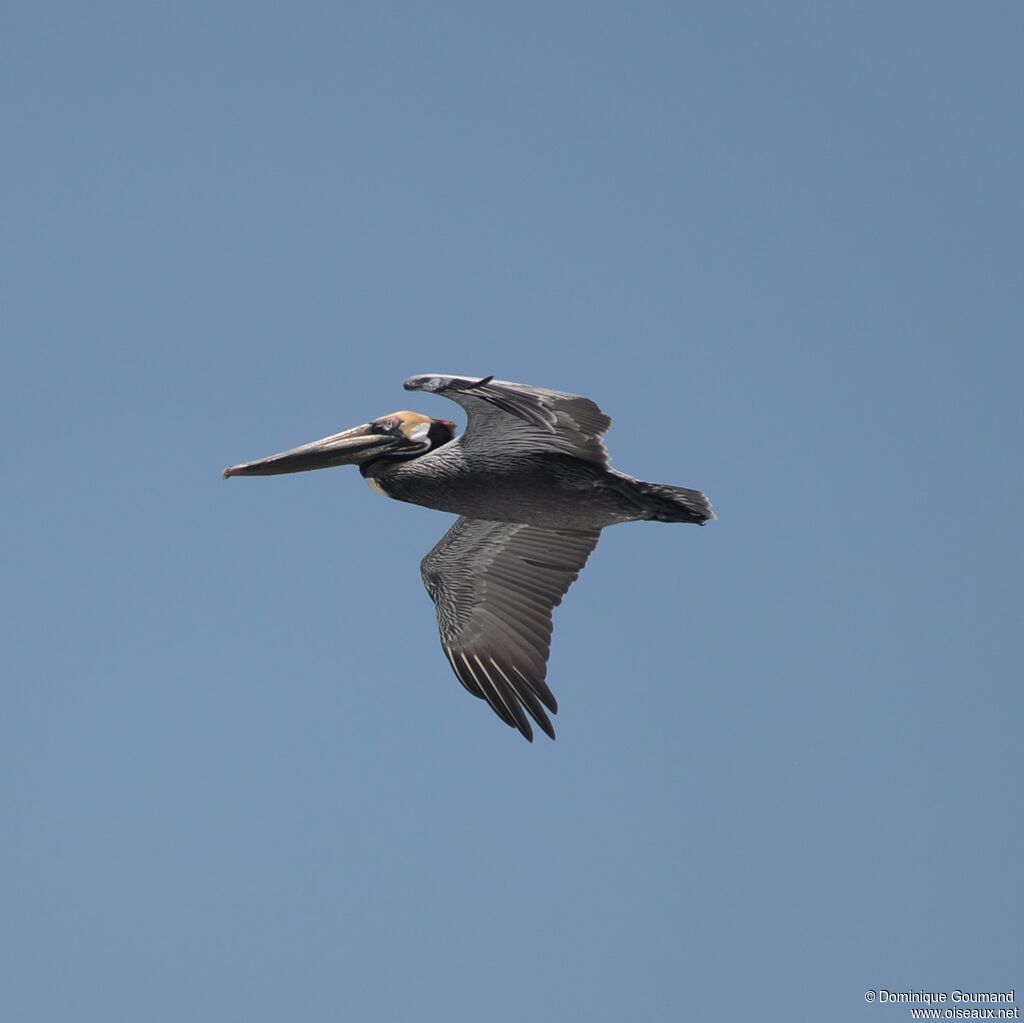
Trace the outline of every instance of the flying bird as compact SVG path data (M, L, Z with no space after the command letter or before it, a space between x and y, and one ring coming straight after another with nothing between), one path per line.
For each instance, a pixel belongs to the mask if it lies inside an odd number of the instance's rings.
M388 497L460 516L420 564L423 582L436 607L441 646L457 678L470 693L486 701L500 718L532 742L531 718L552 740L555 734L548 714L556 714L557 702L546 681L553 611L578 576L606 525L639 520L704 524L715 517L706 496L697 490L637 480L611 468L602 437L612 422L593 400L573 394L494 379L430 374L408 378L404 389L442 394L460 404L467 413L467 429L457 437L455 422L402 410L345 431L263 459L226 467L223 477L283 474L355 463L371 488Z

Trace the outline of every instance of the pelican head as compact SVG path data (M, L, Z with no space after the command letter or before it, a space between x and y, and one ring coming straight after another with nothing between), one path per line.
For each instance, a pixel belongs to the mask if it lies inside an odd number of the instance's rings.
M417 457L451 440L455 434L455 425L451 420L435 419L412 411L398 411L367 423L298 447L254 461L230 466L223 470L222 477L284 474L350 464L364 465L380 459L405 460Z

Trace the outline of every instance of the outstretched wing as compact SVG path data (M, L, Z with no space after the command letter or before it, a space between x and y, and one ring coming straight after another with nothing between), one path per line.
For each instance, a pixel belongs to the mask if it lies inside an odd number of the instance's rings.
M600 530L550 530L522 524L497 522L461 517L421 562L422 581L436 606L441 644L458 679L472 694L486 700L498 716L532 742L533 731L524 709L552 739L555 733L544 708L555 714L558 705L545 680L552 628L552 612L576 578L599 540Z
M469 416L462 443L468 450L477 445L495 448L499 443L505 450L560 452L606 467L608 463L607 453L600 438L610 426L611 420L592 400L573 394L494 379L461 376L422 375L409 378L403 386L408 390L422 390L445 395L461 405Z

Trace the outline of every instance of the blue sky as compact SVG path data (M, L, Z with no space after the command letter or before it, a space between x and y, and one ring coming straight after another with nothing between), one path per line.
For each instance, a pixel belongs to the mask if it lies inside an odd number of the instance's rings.
M4 501L1 1013L10 1021L357 1020L898 1019L907 1009L864 1004L864 990L1022 989L1021 600L1021 33L1020 5L334 4L99 4L8 5L2 23L4 150L0 244ZM549 679L559 698L558 742L525 743L461 690L444 660L417 566L450 517L376 497L353 469L224 483L218 470L405 407L462 419L444 399L400 390L409 374L486 374L588 394L614 418L608 443L616 466L639 477L705 489L722 518L705 529L637 523L610 529L557 616Z

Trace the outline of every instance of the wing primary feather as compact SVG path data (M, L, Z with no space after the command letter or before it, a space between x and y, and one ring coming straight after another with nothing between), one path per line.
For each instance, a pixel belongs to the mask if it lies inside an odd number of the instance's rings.
M537 724L551 739L555 739L555 733L552 725L540 702L538 695L531 684L527 683L525 687L516 685L493 657L489 659L494 668L499 672L516 695L522 702Z
M513 669L523 679L527 686L531 687L538 695L547 707L553 713L557 713L558 708L556 699L551 691L543 680L530 680L517 666L513 665Z
M477 654L473 654L473 659L489 682L509 712L515 720L516 725L528 740L532 742L533 738L532 729L519 701L519 693L514 686L501 684L492 677L486 666ZM494 658L488 658L493 662Z
M481 683L467 657L464 651L459 651L458 655L465 665L466 670L479 688L480 691L497 715L511 727L516 727L515 719L509 711L496 688L492 686L494 698L486 686Z
M486 609L481 612L481 616L486 618L486 627L494 632L496 636L500 636L503 644L511 655L510 659L514 664L517 659L528 663L535 662L534 669L539 665L541 672L546 661L546 655L544 650L538 648L537 644L524 634L513 629L509 623L497 617Z
M475 697L485 699L483 694L467 682L459 668L450 649L443 645L443 649L455 676L463 687Z

